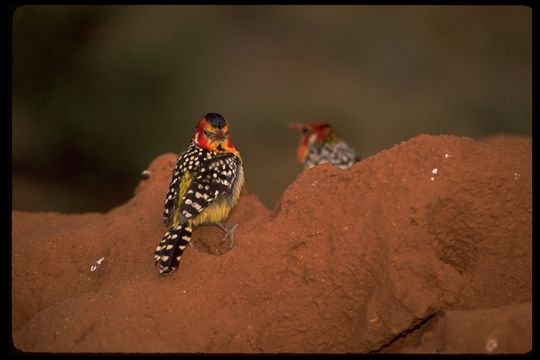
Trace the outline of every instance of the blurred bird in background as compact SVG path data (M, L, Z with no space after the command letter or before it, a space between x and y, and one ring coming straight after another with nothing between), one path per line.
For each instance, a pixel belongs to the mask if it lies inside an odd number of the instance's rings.
M300 163L303 164L304 169L308 169L316 165L324 163L329 163L341 169L347 169L354 165L360 159L355 150L339 137L336 134L329 124L324 122L313 121L306 123L289 123L290 128L299 133L300 137L299 143L297 149L297 157Z

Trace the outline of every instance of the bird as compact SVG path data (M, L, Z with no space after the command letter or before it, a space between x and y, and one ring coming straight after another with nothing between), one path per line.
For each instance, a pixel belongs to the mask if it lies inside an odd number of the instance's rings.
M289 127L300 134L300 138L297 150L297 159L303 166L304 170L310 169L316 165L324 163L329 163L334 166L343 169L347 169L353 166L356 162L360 161L360 158L352 147L336 135L330 124L326 122L314 121L304 123L296 123L298 122L289 123Z
M160 274L164 276L172 274L178 267L184 250L191 241L192 232L198 225L211 224L219 227L226 233L222 242L229 238L229 247L232 248L234 242L233 233L236 228L237 224L229 228L222 223L228 216L231 210L238 202L241 190L245 182L242 157L233 144L229 135L229 123L220 113L208 113L197 122L190 145L178 158L172 171L170 183L165 199L163 214L163 220L168 229L154 253L154 260Z

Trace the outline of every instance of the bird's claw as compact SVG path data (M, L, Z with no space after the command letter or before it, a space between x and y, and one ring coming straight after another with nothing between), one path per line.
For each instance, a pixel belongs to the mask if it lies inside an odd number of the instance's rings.
M227 238L231 239L229 241L229 249L232 249L234 245L234 232L238 225L239 224L234 224L231 228L227 228L227 227L220 223L216 225L221 228L225 233L225 235L221 240L220 242L223 243Z

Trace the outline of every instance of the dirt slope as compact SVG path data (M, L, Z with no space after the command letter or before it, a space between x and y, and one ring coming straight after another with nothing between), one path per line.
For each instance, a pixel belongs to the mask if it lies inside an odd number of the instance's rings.
M141 181L131 201L105 214L70 214L13 212L12 321L14 346L23 351L54 352L318 352L489 352L524 352L530 350L532 177L530 138L499 136L477 142L465 137L420 135L359 162L351 170L340 170L325 164L303 172L287 189L272 213L251 194L245 191L227 223L238 223L235 247L230 251L220 244L221 232L217 227L199 227L195 232L195 246L186 250L179 270L171 277L161 278L153 265L152 252L166 230L160 217L175 154L162 155L150 164L151 178ZM517 314L511 331L498 331L494 348L492 331L509 322L488 320L477 312L488 311L510 320L514 310ZM441 324L455 324L461 313L477 317L476 325L486 331L464 330ZM106 257L98 269L91 273L90 266L101 257Z

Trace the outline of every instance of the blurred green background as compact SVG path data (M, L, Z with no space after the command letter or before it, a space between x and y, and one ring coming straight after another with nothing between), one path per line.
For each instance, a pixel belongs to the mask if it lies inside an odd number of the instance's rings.
M365 158L419 134L451 134L477 138L497 133L530 134L532 123L532 9L521 6L180 6L27 6L17 9L13 16L12 61L12 160L13 210L75 212L106 211L130 199L143 171L155 157L168 152L180 153L188 146L196 121L207 112L220 112L230 121L232 139L244 157L247 187L271 209L287 186L302 171L294 156L298 137L285 126L289 121L323 120L332 123L337 132Z

